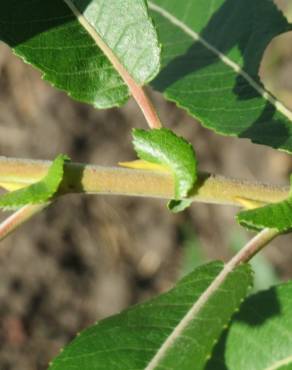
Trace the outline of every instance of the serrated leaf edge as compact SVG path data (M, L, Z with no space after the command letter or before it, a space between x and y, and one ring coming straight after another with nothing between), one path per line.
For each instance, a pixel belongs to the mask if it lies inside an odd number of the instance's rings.
M175 328L169 336L162 345L156 354L145 368L145 370L154 370L158 368L160 361L162 361L170 347L175 343L176 339L178 339L187 326L191 322L217 290L225 281L229 274L233 272L238 266L236 261L232 259L231 261L224 265L221 271L209 286L203 293ZM249 265L247 265L250 273L252 270Z
M214 54L226 65L230 67L233 71L242 76L264 99L268 101L280 112L284 115L292 122L292 111L290 110L282 103L275 98L267 91L260 85L255 81L237 64L227 57L203 38L196 32L190 28L173 15L166 10L152 2L153 1L148 1L149 7L152 10L158 13L180 29L188 35L195 41L199 42L210 51Z

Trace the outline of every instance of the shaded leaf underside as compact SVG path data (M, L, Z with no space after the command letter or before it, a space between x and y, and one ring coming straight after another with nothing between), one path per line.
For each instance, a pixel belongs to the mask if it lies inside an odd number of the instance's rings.
M154 88L164 93L167 99L175 102L195 117L205 126L221 134L249 138L254 142L263 144L292 153L292 113L284 105L277 101L265 90L258 77L259 66L265 49L274 37L292 28L271 0L262 0L187 0L182 3L175 0L150 0L149 4L152 16L157 26L163 48L162 60L163 70L151 84Z

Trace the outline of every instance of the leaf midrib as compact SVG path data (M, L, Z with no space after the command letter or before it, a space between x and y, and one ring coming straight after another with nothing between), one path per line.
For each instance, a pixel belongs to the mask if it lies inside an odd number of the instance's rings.
M136 83L132 77L116 56L109 47L100 36L93 26L87 20L74 4L72 0L63 0L70 9L79 22L85 29L95 42L96 44L103 52L123 79L124 81L129 87L131 90L131 86L136 85Z
M179 28L194 40L201 43L205 47L211 52L217 56L221 61L244 79L259 93L262 98L266 100L273 105L276 109L278 111L288 118L292 122L292 111L290 110L282 103L274 97L243 70L240 65L236 63L229 58L212 45L199 34L185 24L172 14L160 6L157 5L151 1L148 1L148 5L151 10L156 12L165 18L171 23Z
M97 31L77 8L72 0L63 0L70 9L79 22L84 28L109 60L124 82L127 86L131 94L134 98L142 111L148 124L152 128L161 128L161 123L157 113L152 104L145 93L143 89L142 82L141 84L129 73L127 69L122 63L119 58L112 50L102 38ZM136 61L136 64L142 56L145 51L143 51ZM132 67L135 68L135 65Z
M292 364L292 355L287 357L286 357L280 360L279 360L271 366L263 370L276 370L283 366L284 365Z
M201 310L213 295L217 292L220 287L224 282L230 273L232 273L238 265L238 261L237 258L234 258L225 265L215 279L211 283L209 286L201 295L175 328L161 346L155 355L150 361L144 370L154 370L158 367L160 363L164 358L168 351L183 332L187 327L198 315Z

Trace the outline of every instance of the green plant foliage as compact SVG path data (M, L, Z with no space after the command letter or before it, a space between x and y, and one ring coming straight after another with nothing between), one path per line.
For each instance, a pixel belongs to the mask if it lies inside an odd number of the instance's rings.
M284 232L288 231L292 229L292 193L290 190L290 195L287 200L277 203L271 204L251 210L243 211L238 214L237 217L238 222L243 226L255 230L260 230L266 228L275 228L280 232ZM291 177L291 186L292 184L292 175Z
M133 307L119 314L104 320L81 333L56 359L51 366L49 370L95 370L158 369L166 368L170 370L177 370L204 369L204 366L216 340L232 314L238 307L247 294L248 289L252 282L252 274L248 265L243 265L228 274L226 278L215 291L206 298L205 303L201 304L200 298L206 290L222 270L224 265L220 262L214 262L198 268L179 282L175 288L164 294L145 303Z
M292 293L292 283L290 282L258 293L248 298L241 307L240 312L234 317L230 328L218 346L212 359L212 366L207 370L264 370L291 370L292 366L292 303L291 299Z
M183 211L191 205L193 201L191 199L187 199L179 200L174 199L174 200L169 201L168 206L169 210L173 212L174 213L178 213Z
M255 142L292 152L292 113L266 91L258 76L259 68L265 49L274 37L292 29L273 1L263 0L195 0L186 0L182 2L175 0L152 0L148 2L159 33L163 48L162 63L163 67L161 72L152 84L154 88L164 93L165 97L174 102L200 121L202 125L220 134L248 138Z
M39 69L43 74L43 78L49 81L58 88L65 91L75 99L92 104L99 108L106 108L120 105L126 101L129 95L128 88L107 58L67 5L61 0L52 0L48 1L38 0L31 2L20 0L4 1L1 7L0 22L0 39L12 47L15 53L26 61ZM143 85L154 77L158 73L160 62L160 48L158 44L157 36L148 12L145 0L73 0L67 2L73 4L83 16L83 19L97 36L107 45L137 83Z
M133 144L139 158L145 161L164 166L173 173L175 180L175 200L170 202L169 205L170 209L174 208L174 211L180 211L190 205L191 201L187 200L179 201L183 198L187 196L189 192L194 186L197 180L197 163L195 153L192 145L185 140L185 139L174 134L171 130L163 128L149 131L138 129L133 129Z
M64 170L64 166L65 162L69 160L69 157L65 155L59 155L53 162L48 171L47 175L41 180L31 185L21 189L6 193L0 196L0 208L9 209L15 209L19 208L28 204L34 204L45 203L51 199L57 191L60 185L63 178Z
M292 153L292 112L270 94L260 81L259 68L265 49L274 37L292 29L288 22L272 0L92 0L13 0L2 5L0 17L0 41L6 42L18 56L41 71L43 78L76 99L99 108L119 106L126 101L132 91L146 117L157 115L139 87L152 81L152 86L200 121L202 125L220 134L244 138ZM255 249L279 232L292 231L292 190L285 201L238 213L237 219L242 226L257 230L272 228L246 245L242 252L228 263L212 262L198 267L190 273L186 271L201 259L200 252L194 249L195 238L189 238L193 248L188 247L183 266L187 275L168 292L99 322L80 333L49 366L50 370L257 370L292 369L292 282L249 297L240 310L240 306L248 294L254 278L251 268L246 262ZM165 194L174 193L168 207L174 212L180 212L190 205L197 190L200 197L208 201L220 200L220 191L230 201L228 186L245 191L244 183L232 181L222 191L222 182L216 187L216 176L202 175L198 186L197 159L191 144L167 128L149 130L133 129L133 145L140 160L120 164L132 168L143 169L142 178L149 170L167 174L169 181ZM100 192L104 190L118 192L114 175L128 177L129 171L105 170L77 164L65 168L71 177L64 180L64 167L69 158L60 154L53 162L44 178L29 186L22 188L7 175L0 186L12 191L0 196L0 208L13 209L33 204L47 204L58 196L67 192ZM43 207L24 207L1 224L0 240ZM265 282L276 280L271 267L258 259L258 266L266 275ZM148 5L161 37L159 41L148 11ZM159 120L149 118L150 127L160 126ZM132 184L124 183L122 187L133 195ZM163 47L162 68L160 72L160 42ZM5 160L3 173L11 165ZM99 172L103 177L103 185L99 185ZM262 206L260 200L254 203Z

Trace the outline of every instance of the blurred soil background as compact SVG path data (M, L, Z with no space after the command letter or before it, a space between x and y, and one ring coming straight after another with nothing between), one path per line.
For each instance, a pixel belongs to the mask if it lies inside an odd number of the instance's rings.
M0 370L45 370L49 362L76 333L98 320L170 288L179 277L197 264L216 258L226 260L250 238L234 221L236 208L196 204L182 214L172 215L167 210L164 201L113 196L66 196L1 243L0 264ZM74 161L105 165L116 165L118 161L134 159L130 134L131 127L147 127L135 103L131 101L120 110L98 111L89 106L75 102L40 79L39 73L17 59L5 45L0 44L0 155L41 159L52 159L60 152L68 154ZM201 169L230 176L281 184L286 183L292 168L291 156L246 141L220 137L204 129L172 104L164 102L156 93L153 97L163 120L170 127L187 138L197 149ZM292 109L292 34L276 38L267 51L261 72L268 87ZM292 260L291 237L281 237L255 261L257 273L257 288L267 286L277 281L292 278ZM277 2L292 16L291 0Z

